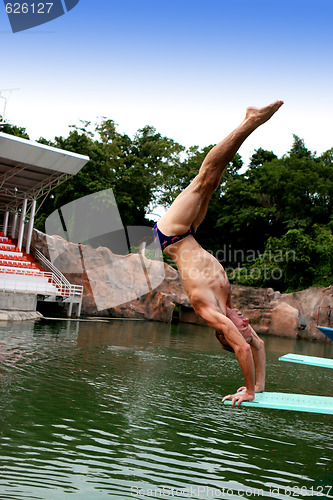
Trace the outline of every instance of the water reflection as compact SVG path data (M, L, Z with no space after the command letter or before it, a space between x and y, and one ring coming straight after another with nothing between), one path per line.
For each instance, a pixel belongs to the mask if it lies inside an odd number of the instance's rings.
M0 384L1 396L0 439L1 458L0 499L98 499L163 498L185 498L234 498L256 496L283 498L310 498L332 498L332 439L331 416L255 409L233 409L221 405L221 397L237 388L242 380L240 370L234 356L222 350L209 329L190 325L167 325L160 323L116 320L108 322L46 322L0 325ZM269 367L267 381L267 390L332 395L331 373L329 369L279 362L277 357L288 352L319 356L333 357L332 345L269 337L266 341Z

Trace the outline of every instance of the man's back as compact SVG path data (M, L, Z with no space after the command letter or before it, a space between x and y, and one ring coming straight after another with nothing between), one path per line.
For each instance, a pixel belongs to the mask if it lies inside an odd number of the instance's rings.
M166 248L164 252L173 259L177 266L182 282L192 304L194 309L205 304L218 309L225 314L226 310L226 305L230 296L230 285L224 268L212 254L203 249L193 236L189 235L181 241Z

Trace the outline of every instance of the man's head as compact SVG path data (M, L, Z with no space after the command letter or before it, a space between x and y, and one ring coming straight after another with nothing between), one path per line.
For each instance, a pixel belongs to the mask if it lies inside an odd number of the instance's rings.
M238 309L231 309L227 307L226 310L226 315L233 323L235 325L246 341L248 343L250 343L252 339L252 331L249 325L249 319L245 317ZM227 350L234 353L234 350L229 344L225 338L224 334L220 330L215 332L216 337L221 344L223 349Z

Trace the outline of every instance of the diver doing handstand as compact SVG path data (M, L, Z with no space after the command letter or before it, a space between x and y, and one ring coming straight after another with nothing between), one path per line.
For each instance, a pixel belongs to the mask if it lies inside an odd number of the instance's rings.
M255 397L255 393L264 391L265 383L266 361L264 343L249 324L249 320L237 309L232 308L230 283L223 267L215 257L201 247L194 236L197 229L205 217L211 196L220 184L222 174L246 138L260 126L269 120L282 105L284 101L277 101L263 108L247 107L245 118L237 128L223 140L211 149L205 158L196 177L179 195L154 227L155 239L160 242L163 251L176 263L183 285L195 312L207 322L216 332L216 336L223 348L234 352L244 376L245 386L238 389L237 393L225 396L222 400L231 399L233 405L240 405L242 401L252 401Z

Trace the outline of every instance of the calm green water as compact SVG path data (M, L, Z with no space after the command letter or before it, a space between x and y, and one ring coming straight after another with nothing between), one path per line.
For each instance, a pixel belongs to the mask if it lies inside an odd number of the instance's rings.
M233 355L222 350L209 329L187 325L169 325L150 322L116 321L103 323L58 321L29 323L9 323L0 325L0 379L1 401L0 432L0 498L5 500L16 499L53 500L76 499L89 500L147 498L333 498L332 441L332 416L272 410L235 409L221 405L222 396L237 389L243 383L239 367ZM278 362L279 355L291 352L333 358L332 345L273 338L267 339L268 363L267 390L332 396L332 370Z

